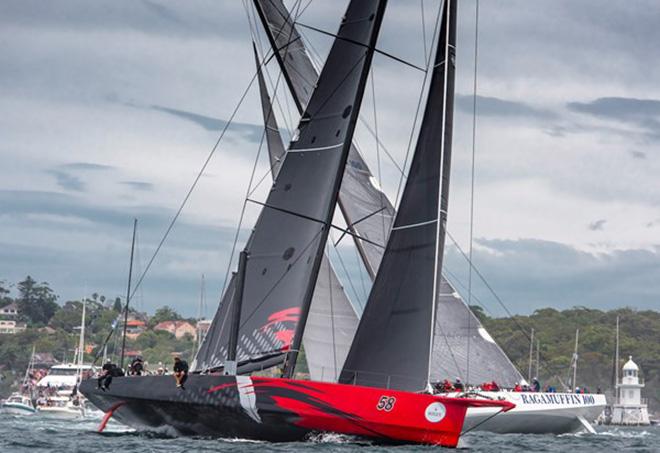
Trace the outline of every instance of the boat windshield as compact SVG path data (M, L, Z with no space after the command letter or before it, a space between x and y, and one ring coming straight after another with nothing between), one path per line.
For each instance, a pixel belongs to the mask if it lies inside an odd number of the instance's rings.
M21 403L23 402L23 398L19 396L13 396L15 397L10 397L7 401L7 402L14 403Z
M75 376L78 372L78 370L74 368L60 369L52 368L49 373L49 376Z

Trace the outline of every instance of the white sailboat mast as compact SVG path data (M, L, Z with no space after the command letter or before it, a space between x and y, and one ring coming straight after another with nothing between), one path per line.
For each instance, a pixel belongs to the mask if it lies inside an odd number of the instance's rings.
M573 373L572 384L573 388L572 391L574 391L577 386L576 384L577 382L577 371L578 353L579 331L579 329L576 329L575 346L573 357Z
M86 308L86 299L87 298L83 297L82 302L82 317L81 322L79 343L78 350L78 382L82 381L83 370L84 352L85 330Z
M620 346L619 339L620 328L619 323L619 316L617 316L616 321L616 337L615 360L615 400L618 405L619 403L619 386L618 388L619 380L619 344Z
M530 344L529 353L528 374L527 380L529 384L530 382L531 384L532 376L533 357L534 341L534 337L535 331L533 327L531 330Z

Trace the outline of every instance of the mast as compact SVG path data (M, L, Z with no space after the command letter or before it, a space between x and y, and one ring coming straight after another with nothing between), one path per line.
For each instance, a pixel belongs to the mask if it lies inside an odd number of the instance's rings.
M241 313L248 256L248 252L244 250L239 253L238 276L236 290L234 296L230 329L227 360L225 361L224 370L224 375L235 375L237 372L237 349L240 326Z
M78 376L77 378L78 382L82 382L84 351L85 328L86 310L86 297L82 297L82 317L81 322L77 361L78 367Z
M427 380L427 388L431 388L431 372L432 364L430 359L432 355L435 332L436 305L439 298L439 286L442 273L442 266L446 228L449 181L449 153L446 149L447 143L451 144L451 123L449 129L449 140L447 140L447 124L448 114L454 114L448 111L448 104L451 103L453 108L453 75L454 63L451 58L455 56L455 17L452 17L452 10L455 14L456 9L453 5L454 0L445 0L446 20L444 24L445 36L444 41L443 84L443 96L441 132L442 139L440 145L440 183L438 187L438 210L436 220L436 235L433 289L433 309L431 313L431 333L429 341L429 354ZM450 79L449 70L452 66L452 79L451 94L449 88Z
M442 20L425 109L415 150L399 207L376 278L340 378L340 382L410 391L420 391L428 388L431 380L431 360L434 344L437 306L441 295L441 274L446 226L451 155L457 1L448 0L443 3Z
M35 346L33 343L32 352L30 358L30 360L26 369L26 370L22 384L23 388L28 386L30 372L31 372L34 366Z
M615 360L615 400L618 405L619 402L619 344L620 346L619 340L620 330L619 317L617 314L616 323L616 337Z
M532 328L531 331L530 343L529 352L528 373L527 381L529 385L530 382L531 384L532 376L533 354L534 344L534 328Z
M537 339L536 350L536 357L535 364L536 366L535 375L538 380L539 377L539 373L540 359L539 361L540 353L540 341L541 340Z
M122 344L120 364L120 367L123 371L124 367L124 359L126 339L127 326L129 309L129 305L131 293L131 287L132 273L134 253L136 234L137 224L137 218L134 219L131 251L130 256L129 271L127 288L127 292L124 316L123 332L122 339Z
M573 357L573 371L572 384L573 388L570 390L575 391L577 380L577 372L578 352L579 330L580 329L576 329L575 343L575 347Z

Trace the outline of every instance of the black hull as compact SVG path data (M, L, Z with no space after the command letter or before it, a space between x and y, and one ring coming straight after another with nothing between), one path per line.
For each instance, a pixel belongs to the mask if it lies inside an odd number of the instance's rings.
M90 379L81 383L80 390L94 405L104 412L113 411L113 417L120 422L139 430L156 431L174 435L197 435L213 437L256 439L277 442L302 440L311 431L294 426L296 414L287 412L275 407L268 411L267 405L260 405L259 417L263 423L258 422L249 416L241 403L234 377L191 375L185 385L185 389L176 388L173 376L125 377L113 379L109 390L103 391L97 388L96 380ZM208 389L227 384L227 388L217 392L210 392Z
M497 407L505 411L515 406L511 403L498 401L444 397L389 389L279 378L209 375L191 375L185 385L185 389L176 388L173 376L122 377L113 380L110 389L103 392L92 378L81 383L80 390L94 405L123 423L138 429L165 432L176 435L196 435L226 438L238 438L280 442L304 440L308 434L315 432L330 432L350 435L382 443L419 443L440 445L453 447L457 444L468 407Z

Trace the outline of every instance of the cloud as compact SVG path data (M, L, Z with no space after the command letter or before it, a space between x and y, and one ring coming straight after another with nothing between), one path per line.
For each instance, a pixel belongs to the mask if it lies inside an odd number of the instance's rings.
M66 190L82 192L86 190L85 185L79 178L69 173L64 171L54 170L49 170L48 173L54 176L58 185Z
M660 246L650 249L622 250L604 254L584 252L560 243L530 239L510 240L482 239L475 240L473 262L511 311L515 313L530 313L541 306L562 309L578 306L596 307L603 309L631 306L647 309L657 309L657 295L660 290L660 281L657 277L657 270L660 265ZM478 277L473 275L475 293L488 309L500 316L505 314L495 299ZM458 275L461 281L467 282L467 265L454 247L448 247L446 259L448 269Z
M151 183L139 181L123 181L120 183L128 186L136 190L147 191L152 191L154 187L155 186Z
M108 165L104 165L95 163L85 162L74 162L70 163L64 164L59 167L72 170L84 170L101 171L110 170L114 168L114 167Z
M602 231L607 221L606 219L599 219L589 224L588 229L592 231Z
M641 99L621 97L602 97L589 102L571 102L567 104L567 109L577 112L593 116L602 119L620 122L631 124L643 129L656 138L660 138L660 100L650 99Z
M168 209L139 206L99 206L77 194L49 192L0 190L0 229L3 233L0 249L0 280L15 282L30 274L50 282L53 289L65 300L79 297L86 288L111 296L121 295L121 289L125 284L133 218L138 218L138 237L135 264L135 279L141 274L175 213ZM170 234L144 281L145 307L152 311L160 305L168 304L191 316L195 314L199 275L206 273L210 297L218 297L223 283L229 254L236 229L190 222L184 213ZM245 239L249 231L244 231L241 237Z
M635 150L631 150L630 153L631 156L635 159L645 159L647 158L647 154L644 152Z
M151 105L151 109L169 114L192 122L210 131L220 131L226 127L228 121L182 110L155 105ZM238 132L247 140L258 143L262 139L264 132L264 128L260 126L233 121L230 126L230 130Z
M534 107L522 102L507 100L493 97L477 95L477 114L485 116L531 119L544 120L553 119L557 117L556 113L547 109ZM455 99L458 109L472 116L473 108L473 96L458 94Z

